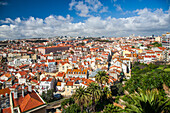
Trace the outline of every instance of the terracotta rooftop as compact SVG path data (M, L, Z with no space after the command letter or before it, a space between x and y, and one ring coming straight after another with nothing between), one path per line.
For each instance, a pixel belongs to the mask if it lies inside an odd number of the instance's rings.
M20 96L16 99L13 98L14 106L15 107L19 106L19 107L22 113L23 112L28 111L29 110L40 106L44 104L43 102L36 93L37 92L31 91L33 92L30 92L25 96L24 97Z
M11 77L11 74L10 73L6 73L3 75L1 76Z
M4 88L6 89L0 89L0 96L1 94L5 96L6 92L7 94L11 94L9 93L11 92L9 88Z
M57 86L61 86L61 82L57 82Z
M55 76L60 77L62 77L66 74L64 72L60 72Z
M66 86L73 86L73 82L69 81L66 83Z
M45 77L40 81L52 81L53 79L54 78L49 78Z
M11 108L10 107L2 109L2 113L12 113L11 110Z

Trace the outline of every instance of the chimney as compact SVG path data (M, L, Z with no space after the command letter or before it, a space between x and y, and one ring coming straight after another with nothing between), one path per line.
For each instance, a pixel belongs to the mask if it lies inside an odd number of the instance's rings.
M22 97L24 97L24 85L22 85Z
M16 89L14 92L14 99L17 99L18 97L18 93Z
M28 87L28 91L31 92L32 92L32 86L30 84Z

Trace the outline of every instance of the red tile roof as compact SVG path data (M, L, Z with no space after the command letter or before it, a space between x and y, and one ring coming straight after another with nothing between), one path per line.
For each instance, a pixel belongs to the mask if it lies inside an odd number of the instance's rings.
M2 113L12 113L11 110L11 108L10 107L2 109Z
M19 107L22 113L23 112L27 111L34 108L35 108L44 104L42 100L40 98L36 93L37 92L31 91L33 92L30 92L24 97L21 96L16 99L13 98L14 106L15 107L19 106Z
M0 89L0 96L1 94L5 96L6 92L7 94L11 94L9 93L11 92L9 88L4 88L6 89Z
M61 86L61 82L57 82L57 86Z
M66 86L73 86L73 82L69 81L66 83Z
M60 72L55 76L60 77L64 77L65 73L64 72Z
M22 77L22 75L26 75L27 73L24 71L20 71L19 73Z
M2 78L2 76L11 77L11 74L9 73L5 73L5 74L1 76Z
M53 79L54 78L49 78L45 77L40 81L52 81Z

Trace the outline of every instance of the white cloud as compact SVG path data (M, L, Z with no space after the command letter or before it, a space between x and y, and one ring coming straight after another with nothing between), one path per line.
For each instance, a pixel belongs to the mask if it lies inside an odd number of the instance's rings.
M123 11L120 5L116 4L114 4L114 7L116 7L116 10L119 11Z
M88 17L92 15L90 13L96 12L97 14L97 12L104 13L102 12L107 12L108 8L108 7L103 6L103 4L98 0L88 0L78 1L72 0L70 4L69 3L69 7L70 5L69 10L74 10L72 9L76 10L78 15L82 17Z
M100 10L100 13L107 12L108 12L108 7L102 7L104 8Z
M144 8L146 9L139 9L134 11L137 15L132 17L122 18L106 17L108 18L103 19L99 16L96 17L92 16L88 17L84 22L72 23L73 18L68 15L66 17L60 16L51 15L47 17L44 19L31 17L27 19L23 19L19 18L19 17L13 20L9 18L4 19L6 20L1 20L0 33L0 38L24 38L41 37L62 36L60 35L66 36L64 35L73 36L123 36L127 36L134 33L134 34L139 35L149 35L156 34L160 35L163 33L167 33L165 32L170 31L170 9L167 11L163 11L162 9L158 9L154 11L148 10L150 9Z
M0 5L3 5L4 6L9 4L6 2L0 2Z

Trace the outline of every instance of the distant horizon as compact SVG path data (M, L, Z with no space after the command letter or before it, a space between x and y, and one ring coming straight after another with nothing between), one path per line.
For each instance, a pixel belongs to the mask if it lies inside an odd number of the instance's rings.
M81 36L98 37L102 36L111 37L111 36L118 37L124 37L128 36L132 34L143 36L149 36L154 34L161 35L165 33L170 31L170 0L108 0L65 0L60 1L50 0L17 0L13 1L7 0L2 0L0 3L0 9L1 13L0 22L0 40L9 39L15 39L19 37L23 39L33 37L41 37L43 38L57 36Z
M0 37L0 41L11 40L19 40L32 39L44 39L58 37L62 37L60 36L55 36L51 37L34 37L28 38L30 37L26 38L14 38L16 39L12 38L5 38L7 39L3 38L5 39L1 38ZM110 36L106 37L108 36L105 36L103 37L105 38L119 38L121 37ZM73 38L77 37L81 37L90 38L90 37L82 36L67 36L69 37L73 37ZM136 37L150 37L153 35L144 36L146 35L142 36L133 36ZM153 33L154 37L156 37L160 36L160 37L163 35L154 35ZM104 36L101 36L96 36L98 37L92 37L93 38L99 38L100 37L100 38ZM131 37L129 36L121 36L124 37ZM165 32L164 34L166 34Z

